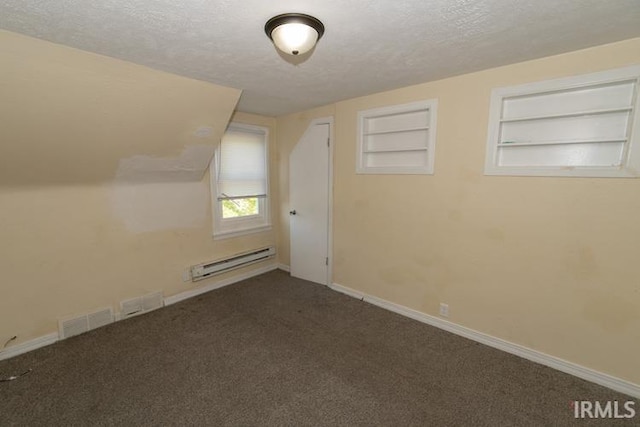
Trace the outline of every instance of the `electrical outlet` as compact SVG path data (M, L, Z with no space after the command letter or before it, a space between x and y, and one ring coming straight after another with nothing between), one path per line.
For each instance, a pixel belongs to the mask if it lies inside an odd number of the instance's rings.
M184 270L182 274L182 280L183 282L187 282L191 281L191 273L189 269L185 270Z
M440 303L440 308L439 312L441 316L445 317L449 317L449 305L444 303Z

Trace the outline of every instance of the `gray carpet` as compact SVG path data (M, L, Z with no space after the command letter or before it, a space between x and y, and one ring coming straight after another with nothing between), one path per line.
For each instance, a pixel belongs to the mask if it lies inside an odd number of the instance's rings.
M403 317L333 291L325 287L289 277L288 273L274 271L147 314L117 323L8 360L0 362L0 377L32 368L33 372L14 381L0 383L0 425L203 425L228 426L275 425L306 426L330 425L389 426L465 426L640 425L640 414L631 420L574 420L570 402L574 400L627 401L629 397Z

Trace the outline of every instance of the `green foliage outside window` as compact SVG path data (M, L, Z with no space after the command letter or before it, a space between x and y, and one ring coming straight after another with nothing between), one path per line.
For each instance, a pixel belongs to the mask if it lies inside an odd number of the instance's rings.
M253 198L237 199L227 199L222 201L222 206L223 218L233 218L259 214L258 197Z

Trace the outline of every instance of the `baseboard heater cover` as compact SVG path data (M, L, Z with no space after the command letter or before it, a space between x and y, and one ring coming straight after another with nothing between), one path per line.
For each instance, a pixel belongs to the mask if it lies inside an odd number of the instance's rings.
M209 277L229 271L255 263L269 259L274 257L276 253L275 248L272 246L236 254L226 258L191 266L191 278L193 282L205 279Z

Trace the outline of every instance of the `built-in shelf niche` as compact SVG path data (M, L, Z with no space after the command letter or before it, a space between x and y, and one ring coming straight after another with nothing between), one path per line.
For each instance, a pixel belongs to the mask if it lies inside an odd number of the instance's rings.
M485 173L490 174L574 176L629 176L634 174L632 151L633 128L638 119L637 104L638 77L640 73L640 67L631 67L625 69L515 87L497 89L493 91Z
M414 103L373 109L359 112L358 118L359 128L358 132L359 136L357 168L357 173L380 174L433 174L433 168L435 141L436 108L437 104L436 99Z

